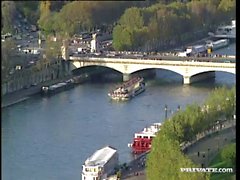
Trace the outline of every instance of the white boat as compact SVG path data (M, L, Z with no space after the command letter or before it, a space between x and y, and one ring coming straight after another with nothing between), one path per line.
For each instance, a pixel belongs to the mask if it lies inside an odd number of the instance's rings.
M102 180L107 179L108 176L113 174L114 172L114 168L118 167L119 163L119 157L116 149L110 146L107 146L98 150L91 156L86 160L82 166L82 180Z
M141 77L135 77L125 82L119 86L109 92L108 95L111 99L116 100L120 100L122 101L129 100L133 97L145 91L145 83L143 78Z
M232 20L232 24L231 25L219 26L216 31L215 33L209 32L208 34L213 37L218 38L226 38L235 39L236 37L236 20Z
M204 54L208 51L207 50L205 45L195 45L193 46L188 46L184 52L179 52L178 55L180 57L187 57L196 55L200 54Z
M229 39L219 39L221 40L213 41L208 41L206 42L206 46L209 50L210 47L212 50L216 50L227 46L229 45Z

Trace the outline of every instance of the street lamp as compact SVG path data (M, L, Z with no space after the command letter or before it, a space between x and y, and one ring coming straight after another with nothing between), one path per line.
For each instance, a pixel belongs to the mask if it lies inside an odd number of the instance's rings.
M210 148L208 148L208 154L207 161L207 165L209 162L209 154Z
M168 107L165 103L165 109L164 107L165 111L165 121L167 118L167 113Z

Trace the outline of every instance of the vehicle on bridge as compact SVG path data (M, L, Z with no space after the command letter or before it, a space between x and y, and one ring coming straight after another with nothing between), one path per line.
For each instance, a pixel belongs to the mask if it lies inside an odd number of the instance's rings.
M111 90L108 94L109 97L114 100L119 100L124 101L129 100L133 97L145 91L145 83L143 78L141 77L135 77L131 79L117 87L113 90Z
M145 128L140 132L134 134L134 138L132 143L127 145L129 146L127 147L131 147L134 154L139 154L147 152L151 149L151 144L152 140L156 135L158 131L159 131L162 124L160 123L155 123L150 126Z
M195 56L201 54L205 54L207 53L207 49L205 45L193 45L195 46L191 46L187 47L185 51L183 52L179 52L178 55L180 57L186 57Z
M225 47L229 45L229 39L219 39L221 40L213 41L207 41L206 44L206 48L209 49L210 47L211 50L215 50Z

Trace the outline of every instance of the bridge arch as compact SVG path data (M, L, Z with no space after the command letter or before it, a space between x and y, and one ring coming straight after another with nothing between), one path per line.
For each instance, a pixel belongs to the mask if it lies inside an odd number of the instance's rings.
M118 69L114 68L110 66L98 65L84 65L86 66L81 66L77 68L76 69L79 69L91 67L99 67L108 68L113 70L119 73L123 73ZM72 69L72 71L75 70L75 69Z
M220 71L227 72L235 74L235 63L214 62L186 61L163 60L153 60L133 59L111 58L96 58L84 57L86 58L73 60L71 62L73 69L82 67L95 65L100 66L107 67L117 71L121 73L126 77L131 74L138 71L142 70L153 69L162 69L174 72L178 74L183 76L184 84L189 84L195 81L204 77L208 77L208 75L213 76L215 71ZM195 77L200 76L197 78Z

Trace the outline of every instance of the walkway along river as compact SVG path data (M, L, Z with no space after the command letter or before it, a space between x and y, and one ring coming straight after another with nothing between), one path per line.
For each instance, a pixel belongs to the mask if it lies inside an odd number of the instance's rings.
M75 88L68 91L57 94L48 98L44 98L38 95L32 97L27 100L9 107L2 109L2 179L7 180L24 180L29 179L40 180L44 179L49 180L70 180L81 179L81 166L86 159L96 150L106 145L111 145L119 150L120 158L120 163L128 162L133 158L127 145L132 139L134 132L138 131L154 122L163 122L165 117L164 105L168 104L168 116L177 109L178 104L184 109L187 104L191 104L195 102L201 104L212 90L216 87L225 85L230 86L235 84L235 75L222 72L217 72L215 81L212 80L190 85L182 85L182 77L169 71L157 71L157 79L146 82L146 91L142 94L128 102L122 103L117 103L112 101L108 98L107 93L115 84L111 83L97 83L80 85ZM229 48L224 49L220 52L226 53L235 54L235 43L234 46Z

